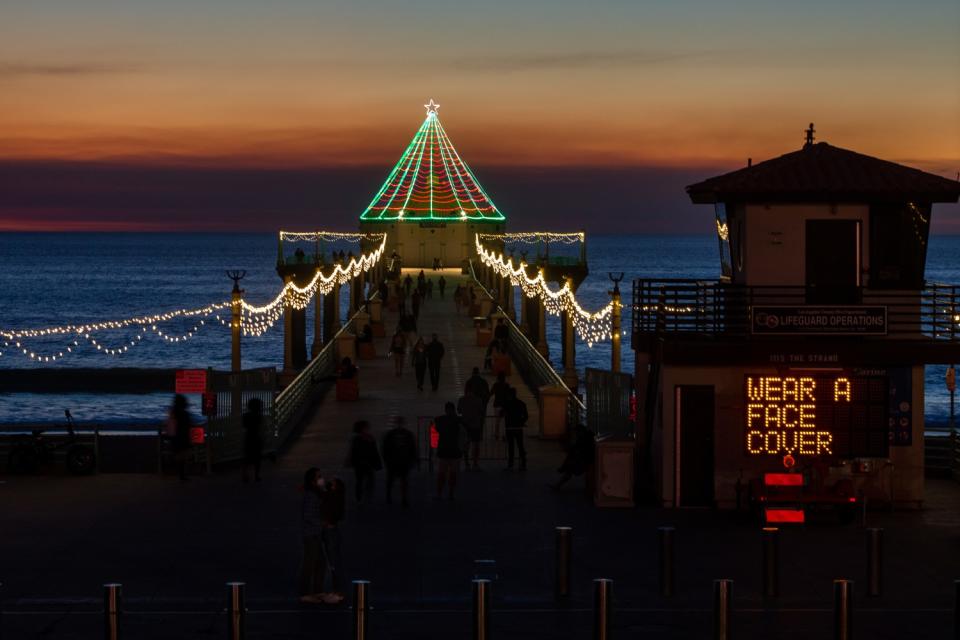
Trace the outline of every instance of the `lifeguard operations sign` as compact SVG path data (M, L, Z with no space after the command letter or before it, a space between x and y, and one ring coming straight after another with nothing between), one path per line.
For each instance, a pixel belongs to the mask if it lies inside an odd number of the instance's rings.
M786 335L816 334L821 335L887 335L887 308L883 306L772 306L756 306L751 309L751 329L753 334Z
M888 385L886 377L853 375L846 370L812 375L746 375L744 381L745 403L745 448L749 455L860 457L886 457L888 450Z

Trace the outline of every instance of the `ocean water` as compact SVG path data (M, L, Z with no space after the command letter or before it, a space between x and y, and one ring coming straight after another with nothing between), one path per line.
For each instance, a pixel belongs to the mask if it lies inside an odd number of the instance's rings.
M277 247L275 234L17 234L0 234L0 329L36 328L123 318L184 308L194 308L229 299L231 286L225 270L240 269L248 273L242 283L248 299L259 304L274 298L282 282L274 271ZM714 236L658 236L622 235L588 237L589 276L577 293L583 307L594 310L606 304L611 286L607 273L623 274L624 328L629 327L630 282L637 277L715 279L719 273L718 247ZM74 335L31 340L23 345L40 354L55 354L70 345L74 351L58 362L39 364L23 356L17 348L0 346L0 368L59 367L110 367L229 368L230 331L211 315L190 340L171 344L151 332L138 339L134 329L102 333L102 347L128 346L128 351L119 356L107 355L84 341L73 347ZM0 391L0 424L61 422L64 407L70 409L79 422L110 424L158 424L170 399L164 394L94 396L87 394L13 394ZM943 236L930 239L927 280L960 284L960 236ZM244 367L279 366L282 362L282 328L279 324L261 336L243 338ZM926 409L929 424L946 424L949 399L943 383L944 367L928 367ZM589 347L577 342L577 368L610 366L610 344ZM548 316L547 335L554 361L560 358L560 323L557 317ZM168 335L183 335L197 326L196 320L176 319L159 327ZM625 331L622 359L625 370L632 364L629 333ZM312 338L312 322L308 322L308 343ZM346 294L341 303L346 314Z

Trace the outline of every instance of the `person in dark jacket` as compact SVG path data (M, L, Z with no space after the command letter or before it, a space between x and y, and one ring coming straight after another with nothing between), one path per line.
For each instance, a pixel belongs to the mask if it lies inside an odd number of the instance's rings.
M510 385L505 381L505 373L501 372L497 374L497 380L492 386L490 391L493 397L493 406L495 415L494 438L496 440L500 438L500 430L505 407L509 396Z
M460 444L463 427L462 423L456 412L456 408L452 402L446 402L445 407L445 413L435 419L434 424L438 434L438 443L436 454L438 460L437 499L441 499L445 485L449 487L449 499L453 501L459 464L462 453Z
M301 532L303 548L303 557L299 580L300 602L315 604L323 602L324 594L321 593L327 564L322 545L322 498L325 487L322 475L317 468L312 467L305 472L302 486L301 519Z
M443 344L439 341L437 333L433 333L431 341L427 347L427 353L428 365L432 389L436 391L439 385L440 365L445 352Z
M496 326L493 333L493 337L499 341L502 345L506 345L509 335L509 330L502 317L498 318Z
M483 432L485 405L480 397L475 395L471 389L457 401L457 409L468 436L468 448L463 452L466 469L480 470L478 465L480 447L483 439ZM469 460L472 455L472 466Z
M419 314L422 300L422 296L418 288L413 293L411 297L411 304L412 316L416 322L419 318Z
M508 448L508 468L512 468L514 459L514 447L518 448L520 463L520 471L526 471L526 452L523 441L523 430L528 419L526 404L517 397L516 388L510 388L507 403L504 408L505 426L505 431Z
M445 277L441 275L438 281L438 288L441 299L444 299L444 295L446 286L446 282Z
M192 420L187 410L188 402L186 397L181 394L176 394L169 414L168 420L172 426L172 446L177 466L179 478L183 483L189 480L186 474L187 463L191 449L190 432L192 425Z
M399 480L400 486L402 507L406 509L409 505L408 498L408 480L409 472L417 464L417 446L414 434L404 426L404 418L397 415L394 419L394 426L385 434L382 445L382 453L384 464L386 468L386 500L388 504L392 504L392 488L395 480Z
M382 468L382 464L375 440L370 433L370 424L366 421L359 421L354 424L349 456L349 463L354 469L356 478L355 495L357 502L361 502L365 493L372 498L374 487L374 474Z
M409 296L413 282L409 272L403 280L403 285L406 295Z
M422 391L426 369L428 364L427 351L426 346L422 338L419 337L412 351L411 359L415 372L417 387L418 390Z
M248 401L247 410L242 417L242 425L244 432L244 453L242 469L242 482L249 482L248 468L252 465L254 472L254 478L257 483L261 480L260 474L263 445L262 422L262 401L258 398L252 398Z
M473 367L471 376L466 382L464 386L464 394L471 393L480 399L483 404L485 409L490 396L490 387L486 380L480 373L479 367Z

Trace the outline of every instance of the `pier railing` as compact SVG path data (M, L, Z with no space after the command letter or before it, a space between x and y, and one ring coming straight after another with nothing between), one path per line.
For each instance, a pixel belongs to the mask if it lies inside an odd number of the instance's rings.
M919 290L892 290L861 287L822 291L802 286L743 286L714 281L703 281L683 279L638 279L633 282L632 329L634 334L663 333L740 336L750 335L752 331L752 314L755 307L822 307L838 305L848 309L882 307L886 313L885 336L904 339L960 340L960 286L929 283Z
M535 347L507 313L497 304L497 310L505 320L509 331L508 348L511 359L515 362L526 384L539 399L539 389L544 386L554 386L564 389L567 393L567 426L568 430L585 419L586 407L582 401L566 384L547 359ZM494 298L491 294L476 276L472 259L469 263L470 274L475 282L489 297Z

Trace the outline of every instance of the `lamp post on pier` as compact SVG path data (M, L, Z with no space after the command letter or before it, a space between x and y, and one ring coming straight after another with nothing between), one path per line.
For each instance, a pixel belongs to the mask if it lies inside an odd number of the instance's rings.
M611 332L611 371L614 373L619 373L621 368L621 293L619 288L619 284L625 276L622 271L616 279L611 272L607 275L614 284L613 290L610 293L612 297Z
M234 282L231 295L231 370L235 373L241 371L241 344L242 322L242 297L243 291L239 286L239 281L245 277L246 273L244 270L235 270L231 271L227 271L227 276Z

